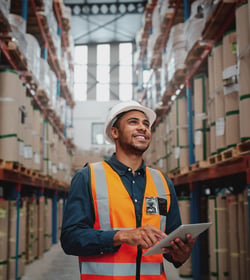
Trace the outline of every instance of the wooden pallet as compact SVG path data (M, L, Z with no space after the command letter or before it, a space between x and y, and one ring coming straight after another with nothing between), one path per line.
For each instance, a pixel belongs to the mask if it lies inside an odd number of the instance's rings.
M226 150L222 152L221 151L222 160L224 161L232 159L239 156L239 152L237 148L231 148Z
M177 170L172 172L172 173L174 177L182 175L184 175L190 172L190 167L188 166L184 167L182 167L178 169Z
M190 166L191 171L194 171L199 170L204 168L208 168L210 165L209 161L205 160L203 161L198 161Z
M12 60L15 64L18 67L19 71L27 71L28 69L27 59L26 58L19 48L16 42L11 40L13 39L9 37L2 37L1 40L3 40L5 43L8 50L8 52Z
M2 159L0 159L0 168L3 168L5 163L6 162Z
M247 140L247 141L239 143L237 146L238 151L240 155L249 154L250 152L250 140Z
M20 172L21 170L21 165L19 163L15 162L3 161L2 164L2 168L15 171Z
M219 164L217 163L222 162L222 156L220 153L209 157L208 160L209 164L212 165Z

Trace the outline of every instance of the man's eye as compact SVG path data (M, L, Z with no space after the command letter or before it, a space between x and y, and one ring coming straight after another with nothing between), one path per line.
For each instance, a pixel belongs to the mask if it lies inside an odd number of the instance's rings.
M137 120L130 120L130 123L135 124L137 123Z
M148 127L151 125L147 122L143 124L147 127Z

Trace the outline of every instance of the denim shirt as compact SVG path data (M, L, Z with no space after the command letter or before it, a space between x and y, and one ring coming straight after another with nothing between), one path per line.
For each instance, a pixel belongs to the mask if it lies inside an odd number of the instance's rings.
M75 174L72 180L64 213L62 226L61 239L61 244L65 253L78 256L86 256L104 254L102 253L116 252L120 247L113 247L113 238L116 232L115 230L107 231L93 229L95 217L91 192L90 187L89 167L84 167ZM140 168L138 168L133 175L131 168L126 166L117 160L117 159L114 153L106 162L119 174L135 206L136 215L141 216L142 206L146 181L145 165L143 161ZM171 203L167 218L166 233L168 234L175 229L181 224L181 221L178 204L174 187L172 181L166 177L169 186L171 197Z

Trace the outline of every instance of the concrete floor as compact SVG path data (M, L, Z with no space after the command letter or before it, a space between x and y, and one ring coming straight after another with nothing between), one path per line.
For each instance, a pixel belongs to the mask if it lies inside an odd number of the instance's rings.
M25 267L25 275L20 280L58 280L56 279L65 280L79 280L80 278L79 272L78 261L77 257L64 254L59 244L53 245L51 249L47 252L46 252L42 258L33 262ZM168 280L178 280L183 279L179 277L178 272L172 265L166 262L165 267L167 275Z

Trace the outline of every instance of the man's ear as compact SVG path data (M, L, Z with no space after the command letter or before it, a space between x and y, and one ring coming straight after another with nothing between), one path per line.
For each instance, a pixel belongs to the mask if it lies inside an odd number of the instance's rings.
M114 140L118 139L119 135L119 132L117 127L112 127L111 130L111 135Z

